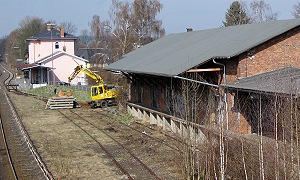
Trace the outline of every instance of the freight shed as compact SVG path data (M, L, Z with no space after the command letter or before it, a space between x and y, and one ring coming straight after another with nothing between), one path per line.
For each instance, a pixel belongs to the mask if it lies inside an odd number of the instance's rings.
M261 114L260 103L256 104L255 112L249 112L245 113L242 105L237 109L235 102L245 104L248 99L238 95L244 92L236 83L253 76L287 67L300 68L300 18L290 20L282 20L250 24L171 34L155 41L127 54L120 60L105 67L106 70L115 71L120 71L130 79L130 91L127 105L130 112L135 115L166 127L181 127L190 122L201 125L224 125L227 130L243 133L255 132L257 114ZM259 116L260 121L267 121L264 116ZM283 78L275 80L281 82L287 80ZM268 128L258 127L268 132ZM278 73L283 76L290 76L284 73ZM264 80L255 82L265 84ZM182 121L172 121L177 118ZM276 95L275 91L270 93Z

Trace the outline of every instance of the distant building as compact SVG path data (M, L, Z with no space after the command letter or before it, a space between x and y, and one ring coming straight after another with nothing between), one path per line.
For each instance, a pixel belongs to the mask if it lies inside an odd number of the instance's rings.
M89 60L76 56L75 55L75 44L77 40L77 37L64 32L64 29L59 27L54 29L52 25L48 25L47 29L27 39L28 45L29 55L27 60L25 64L18 67L22 72L23 70L26 80L26 84L33 88L47 85L48 84L57 84L60 82L67 82L69 76L73 71L76 66L80 64L86 66ZM78 83L85 84L85 74L79 74L78 77L71 83Z
M88 60L91 68L98 68L96 67L102 68L109 64L110 63L110 59L108 55L104 52L103 48L81 48L77 50L76 55L77 56Z

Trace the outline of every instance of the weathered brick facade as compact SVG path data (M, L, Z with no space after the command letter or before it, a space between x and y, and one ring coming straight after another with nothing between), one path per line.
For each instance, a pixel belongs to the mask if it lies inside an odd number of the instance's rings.
M237 78L242 78L265 72L289 66L300 68L300 60L299 62L300 57L300 27L296 27L298 28L293 29L288 32L276 37L271 40L256 47L252 49L252 57L248 55L248 51L240 56L238 67L237 66L238 71Z
M297 27L266 42L240 55L236 58L232 58L226 61L226 67L228 68L227 79L227 83L231 83L240 78L243 78L270 71L289 66L293 67L300 68L300 27ZM229 109L229 129L232 130L244 133L248 133L253 132L253 127L252 127L247 113L243 112L242 107L237 107L238 97L237 95L238 91L231 90L227 97Z
M171 80L166 78L151 76L146 76L140 75L140 78L136 78L131 84L131 97L130 101L136 103L141 104L146 107L155 109L163 112L167 112L167 94L166 90Z

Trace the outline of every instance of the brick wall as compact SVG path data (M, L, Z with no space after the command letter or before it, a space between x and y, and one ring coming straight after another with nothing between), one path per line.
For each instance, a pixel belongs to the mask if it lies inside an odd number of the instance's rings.
M251 52L253 56L248 56L248 53L245 53L240 56L239 59L237 78L241 78L250 76L289 66L300 68L300 28L298 27L288 32L276 37L269 41L252 49Z
M227 83L231 83L240 78L243 78L270 71L281 68L289 66L300 68L300 28L298 27L286 33L274 38L267 42L257 46L249 51L242 54L237 57L230 59L226 61L226 67L228 67L226 74ZM227 98L229 110L229 129L235 131L243 133L251 133L251 126L247 119L246 115L242 111L235 107L238 98L236 92L232 91L228 94Z
M142 76L141 74L140 78L144 78L144 80L140 79L136 81L139 81L135 83L131 83L131 97L130 101L136 103L138 103L138 92L139 94L138 87L139 89L141 85L142 87L142 100L141 104L146 107L153 108L160 110L165 113L167 109L166 106L166 87L168 83L164 82L169 80L160 80L163 78L158 77L154 77ZM152 89L154 85L156 89L157 102L156 107L152 107Z

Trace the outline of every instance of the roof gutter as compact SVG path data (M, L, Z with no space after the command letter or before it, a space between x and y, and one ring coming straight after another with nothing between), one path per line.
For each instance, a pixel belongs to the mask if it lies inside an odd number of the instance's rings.
M174 76L172 77L176 78L189 81L193 82L198 83L209 86L216 87L218 88L220 86L217 85L204 82L191 79L179 76Z

